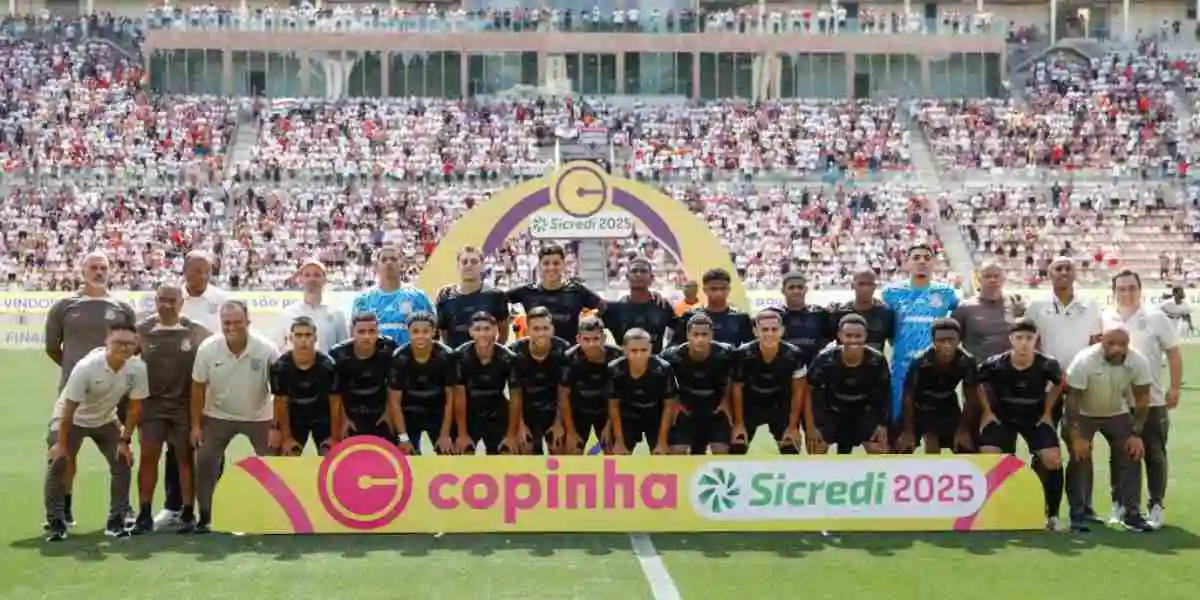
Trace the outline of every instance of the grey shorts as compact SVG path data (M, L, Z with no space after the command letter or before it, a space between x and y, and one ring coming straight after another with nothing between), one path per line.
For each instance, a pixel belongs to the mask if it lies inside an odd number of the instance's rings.
M186 420L175 418L168 418L152 417L143 419L139 425L141 441L160 444L166 443L177 449L186 449L190 443L189 437L190 429Z

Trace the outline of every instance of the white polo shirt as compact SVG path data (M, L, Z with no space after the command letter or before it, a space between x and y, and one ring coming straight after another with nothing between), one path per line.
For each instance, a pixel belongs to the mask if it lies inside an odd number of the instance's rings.
M192 377L194 381L208 386L203 412L204 416L231 421L256 422L273 420L273 408L269 387L269 367L279 354L275 346L269 341L250 332L246 347L240 355L234 355L230 350L224 335L213 335L202 342L197 350Z
M217 332L221 331L220 309L223 304L230 299L228 294L214 285L208 285L201 296L191 296L184 286L184 301L180 314L199 323L212 332Z
M1150 406L1166 406L1165 389L1162 383L1162 373L1165 360L1165 353L1179 345L1179 334L1174 324L1168 316L1160 310L1150 306L1142 305L1128 320L1122 319L1117 310L1111 308L1104 310L1104 318L1123 323L1129 332L1131 347L1139 351L1148 362L1152 381L1151 385Z
M117 408L122 398L127 395L134 400L143 400L149 396L147 366L139 356L129 358L118 371L113 371L106 358L106 348L100 347L92 350L79 361L72 370L65 385L54 406L50 430L57 431L65 410L68 399L78 404L73 416L73 423L78 426L92 428L103 426L117 420Z
M299 317L307 317L313 320L317 328L317 349L327 353L335 345L349 338L349 323L345 313L341 310L324 303L314 307L302 301L288 305L282 312L282 325L281 330L275 337L279 348L285 350L290 347L290 329L293 321Z
M1109 363L1104 357L1102 344L1094 344L1078 354L1067 370L1067 381L1070 388L1085 391L1080 408L1081 415L1092 417L1110 417L1128 412L1133 386L1152 385L1149 363L1136 349L1130 348L1123 363L1118 365Z
M1025 316L1034 320L1038 328L1043 353L1055 358L1062 365L1069 365L1078 354L1090 346L1091 337L1101 335L1103 329L1101 308L1099 303L1077 294L1068 305L1062 305L1052 292L1049 296L1032 301L1027 308Z

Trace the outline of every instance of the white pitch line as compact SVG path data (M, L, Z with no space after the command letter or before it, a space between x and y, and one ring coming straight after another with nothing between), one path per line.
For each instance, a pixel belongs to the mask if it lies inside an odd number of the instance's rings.
M679 590L649 536L645 534L629 534L633 551L637 558L643 574L649 585L654 600L682 600Z

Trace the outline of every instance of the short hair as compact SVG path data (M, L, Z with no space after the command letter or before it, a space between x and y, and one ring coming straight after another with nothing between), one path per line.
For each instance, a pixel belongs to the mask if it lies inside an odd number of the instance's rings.
M702 276L702 284L706 285L710 283L716 283L723 282L728 284L732 282L732 278L729 272L722 268L713 268L704 272Z
M1035 322L1031 318L1023 317L1013 322L1010 326L1010 333L1023 333L1038 334L1038 328Z
M530 322L535 319L547 319L553 321L553 316L549 309L543 306L536 306L529 311L526 315L526 321Z
M928 252L931 254L935 254L934 250L930 244L923 242L920 242L910 245L905 255L909 257L915 252L923 250Z
M307 316L299 316L294 319L291 324L289 330L294 333L298 327L306 327L312 329L314 334L318 332L318 328L313 319Z
M232 299L224 302L220 307L222 311L228 308L235 308L241 311L245 316L249 317L249 311L248 306L243 300Z
M714 327L714 322L708 315L702 314L695 314L687 321L686 328L689 333L694 327L709 327L710 329Z
M410 327L417 323L427 323L432 327L436 328L437 324L435 315L428 311L417 311L408 315L405 320L406 327Z
M860 315L855 313L851 313L844 316L839 320L837 328L839 332L848 325L857 325L867 329L868 325L866 319Z
M953 331L961 337L962 333L961 324L954 318L947 317L945 318L939 318L934 320L931 325L931 334L936 335L937 332L942 331Z
M761 325L765 321L773 320L777 322L781 325L783 324L783 316L780 310L774 307L767 307L755 313L752 320L755 326Z
M119 321L110 324L107 328L106 336L115 332L120 332L125 331L137 335L137 330L134 324L124 321Z
M468 245L463 247L458 251L456 255L456 259L460 259L463 255L468 254L478 254L483 255L482 250L475 246Z
M540 248L537 255L539 263L546 257L551 256L557 256L565 260L566 258L566 253L564 247L558 244L550 244Z
M641 328L633 328L624 333L623 343L627 344L633 341L645 341L649 344L652 340L652 337L647 331Z
M807 279L802 273L795 271L790 271L783 276L782 285L785 289L789 283L797 281L802 285L807 285Z
M478 323L486 323L492 325L497 325L497 321L493 315L485 311L477 311L471 315L470 322L472 326Z
M364 311L354 314L351 320L351 326L352 328L360 323L378 323L379 320L377 315L373 312L367 311Z
M1132 270L1126 268L1114 275L1111 279L1111 289L1115 292L1118 279L1125 277L1133 277L1139 290L1142 288L1142 282L1139 274Z
M642 256L638 256L631 259L628 264L628 269L631 270L636 266L640 265L644 267L651 272L653 272L653 265L650 260Z
M590 316L580 319L578 327L578 333L603 333L604 329L603 321L599 318L594 316Z

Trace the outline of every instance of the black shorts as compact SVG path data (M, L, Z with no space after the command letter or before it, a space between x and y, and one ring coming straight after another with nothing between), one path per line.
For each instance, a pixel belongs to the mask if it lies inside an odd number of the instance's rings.
M757 431L764 425L768 426L769 433L776 442L781 441L785 435L789 419L789 409L785 407L745 407L743 413L744 423L747 436L746 444L751 445Z
M530 433L532 440L531 453L539 455L545 453L549 441L550 431L555 424L557 414L555 410L547 410L525 409L523 417L524 422Z
M308 441L311 437L313 446L320 452L320 446L330 440L332 431L330 418L306 417L299 415L289 414L292 437L300 446L302 452L308 445Z
M833 411L828 410L818 410L815 414L814 423L824 442L829 445L838 445L839 449L848 449L865 444L872 438L877 428L884 425L882 418L872 411L866 410Z
M506 439L508 431L508 420L506 414L501 413L497 414L490 414L469 416L467 424L469 437L476 443L483 441L486 453L490 455L497 455L501 453L501 445ZM467 452L472 455L475 452Z
M626 409L621 411L621 422L626 449L632 452L639 443L645 441L652 452L657 446L661 429L662 415L662 410L636 410Z
M355 429L348 434L352 436L374 436L382 438L393 444L397 442L397 436L386 422L382 423L379 422L383 415L361 413L357 414L347 414L348 418L354 423Z
M998 447L1002 452L1011 454L1016 452L1016 443L1018 435L1024 440L1032 453L1052 448L1059 448L1059 442L1057 434L1053 426L1041 422L1015 421L990 422L981 432L979 442L981 446Z
M936 439L939 447L943 449L953 449L955 435L962 421L961 410L956 407L952 409L948 407L938 410L924 410L918 409L914 411L914 430L915 440L918 444L928 435Z
M608 422L608 413L603 411L601 412L591 412L572 409L572 415L574 424L576 431L582 442L587 445L590 435L594 433L598 440L601 440L603 431Z
M406 432L415 451L420 455L422 444L422 434L427 435L436 448L436 443L441 434L441 430L445 414L441 411L405 410L404 415Z
M723 414L714 414L711 409L705 408L700 411L678 413L668 433L668 442L671 447L686 446L690 448L692 454L705 454L709 446L714 444L728 446L731 438L731 425L728 418Z

